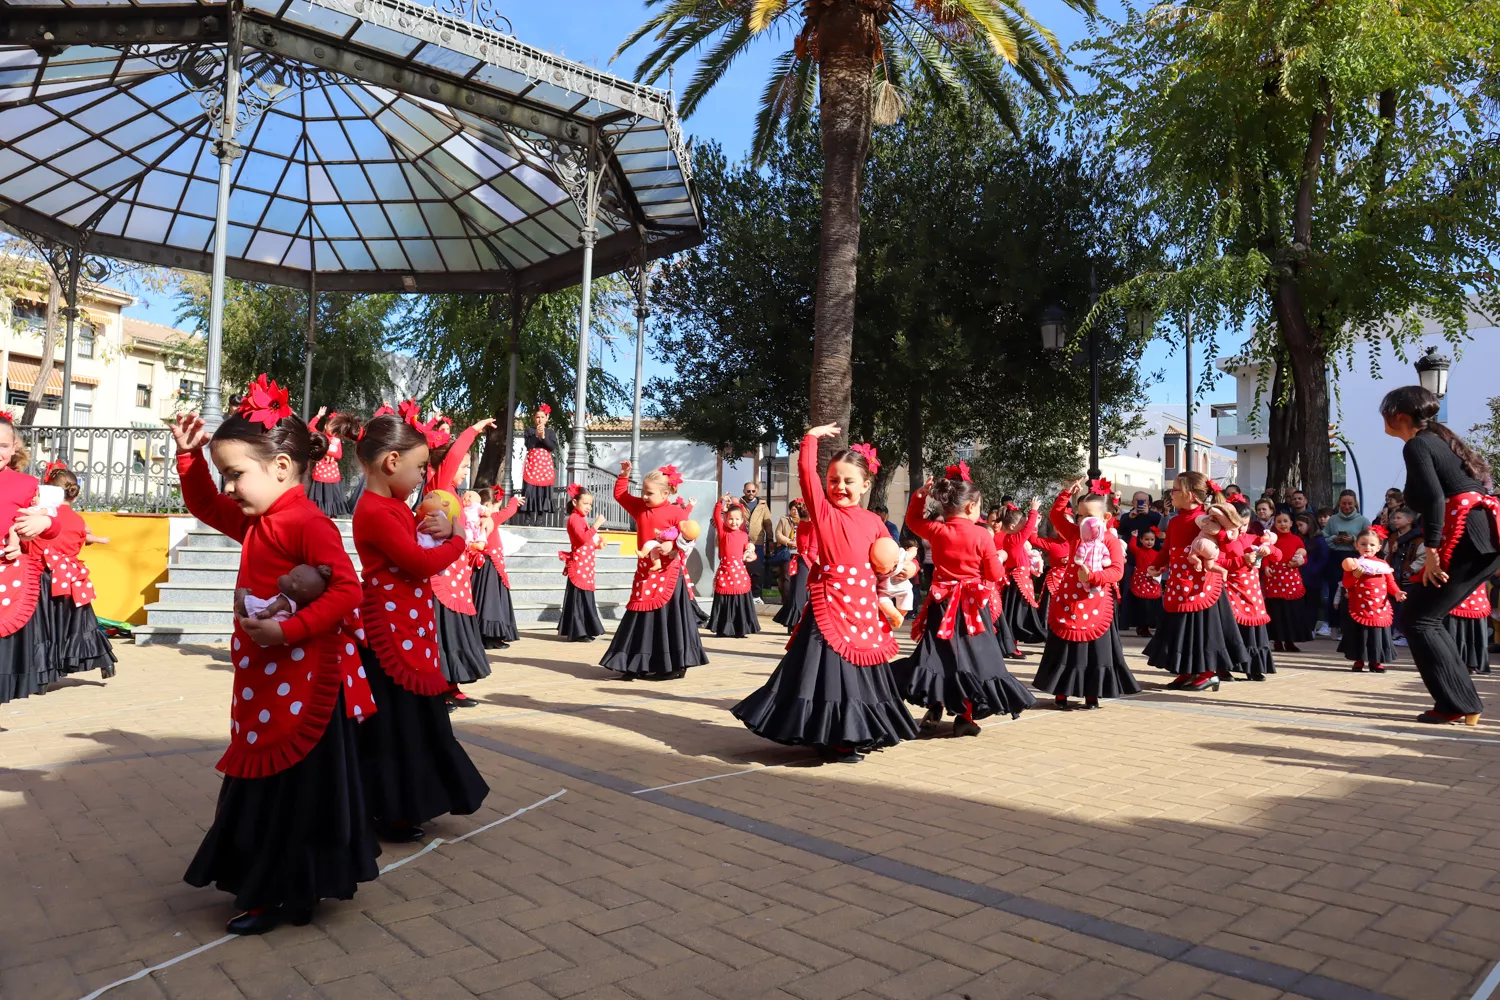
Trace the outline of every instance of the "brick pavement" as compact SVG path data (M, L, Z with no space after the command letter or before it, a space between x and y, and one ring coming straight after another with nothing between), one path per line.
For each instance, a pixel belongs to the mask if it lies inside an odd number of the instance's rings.
M1500 725L1432 730L1409 721L1427 702L1414 672L1350 675L1320 642L1266 684L1237 683L1204 695L1166 693L1126 639L1148 693L1092 713L1033 712L970 739L906 743L854 767L817 766L804 751L767 744L746 732L726 711L773 669L782 639L707 640L713 663L669 684L621 684L591 664L603 647L561 644L537 632L494 658L495 675L469 690L485 704L455 717L494 793L479 815L436 821L430 832L450 840L565 788L565 796L460 843L442 845L320 912L312 925L229 942L109 992L107 997L274 997L781 1000L1040 997L1048 1000L1315 997L1469 998L1500 955L1500 905L1491 891L1500 868L1500 806L1490 804L1500 770ZM221 937L229 898L179 882L211 813L227 713L228 665L218 651L123 647L120 675L106 685L76 680L47 696L0 707L0 894L7 917L0 947L0 998L74 998ZM1500 700L1498 681L1481 677L1482 694ZM413 851L388 846L383 863Z

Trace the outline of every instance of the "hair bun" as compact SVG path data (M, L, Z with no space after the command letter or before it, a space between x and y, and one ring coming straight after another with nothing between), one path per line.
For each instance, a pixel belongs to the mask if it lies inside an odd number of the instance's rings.
M319 431L309 431L309 438L308 459L309 463L315 463L326 457L330 444L329 438L323 433ZM287 419L301 419L295 417Z

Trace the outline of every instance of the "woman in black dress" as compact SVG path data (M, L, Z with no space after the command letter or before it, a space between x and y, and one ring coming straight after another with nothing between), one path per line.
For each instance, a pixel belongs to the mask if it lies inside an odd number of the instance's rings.
M1413 587L1402 611L1410 653L1434 701L1434 708L1418 716L1418 722L1448 724L1461 720L1472 726L1477 724L1483 707L1444 617L1500 569L1500 502L1490 495L1490 471L1485 460L1453 432L1435 419L1439 409L1438 397L1417 385L1394 389L1380 404L1387 434L1404 440L1403 456L1408 476L1405 492L1406 504L1421 515L1427 557L1418 586Z
M556 477L556 454L558 443L554 432L549 426L551 407L544 403L537 406L533 414L533 426L525 431L524 440L523 486L524 508L531 524L542 524L547 516L554 512L553 493Z

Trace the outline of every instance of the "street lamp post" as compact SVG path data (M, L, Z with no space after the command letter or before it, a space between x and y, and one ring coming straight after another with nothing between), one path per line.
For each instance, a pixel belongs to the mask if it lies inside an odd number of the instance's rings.
M1100 388L1096 323L1090 323L1087 344L1090 373L1090 450L1088 475L1093 480L1102 475L1099 463ZM1061 351L1067 340L1067 317L1065 311L1057 305L1050 305L1044 309L1041 318L1040 329L1044 351L1051 353ZM1091 313L1098 300L1096 270L1091 266L1089 278L1090 305Z
M1441 399L1446 396L1451 360L1447 356L1440 354L1437 346L1431 346L1414 364L1421 386Z

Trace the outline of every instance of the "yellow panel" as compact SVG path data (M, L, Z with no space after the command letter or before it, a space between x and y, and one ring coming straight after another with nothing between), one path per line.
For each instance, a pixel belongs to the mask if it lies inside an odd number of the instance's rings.
M608 531L600 531L601 535L609 546L619 545L620 555L637 555L636 532Z
M85 545L81 558L88 568L97 595L93 607L99 617L138 625L146 623L145 605L158 600L158 586L166 579L169 559L169 517L162 515L80 512L91 534L110 539L108 544Z

